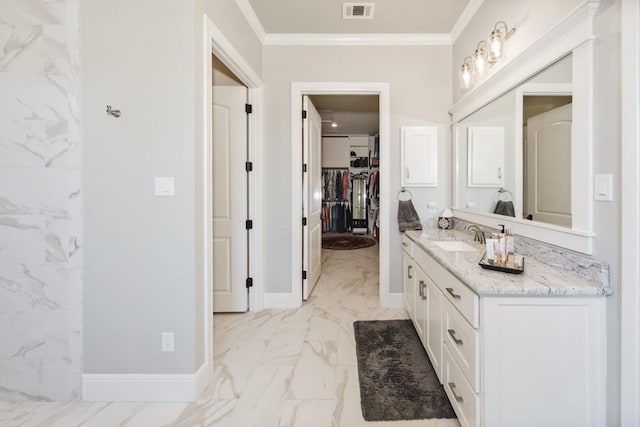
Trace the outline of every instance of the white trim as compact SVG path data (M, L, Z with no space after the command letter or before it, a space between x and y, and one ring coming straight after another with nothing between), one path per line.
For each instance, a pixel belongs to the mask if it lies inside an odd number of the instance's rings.
M404 308L404 294L402 293L389 293L387 300L387 306L385 307L394 308Z
M250 0L235 0L236 4L261 43L264 43L266 32L249 1Z
M292 293L268 293L264 292L264 303L263 307L266 309L271 308L297 308L300 304L295 302Z
M248 99L258 107L262 107L262 82L258 75L205 13L203 17L204 32L203 37L203 74L202 89L205 94L203 98L203 160L203 194L195 195L203 200L202 206L204 218L204 238L202 252L204 259L200 264L204 267L203 278L203 300L205 352L205 363L210 364L213 359L213 344L212 305L212 287L207 285L212 279L212 240L211 219L212 194L211 185L212 167L211 163L212 119L212 80L211 53L215 54L248 88ZM258 256L262 252L263 242L263 233L258 226L251 240L249 249L251 265L250 270L254 279L254 286L250 294L251 311L262 310L262 263ZM254 162L254 172L250 177L251 195L249 201L255 223L262 224L262 181L258 175L265 172ZM261 153L262 119L261 108L255 108L249 119L249 147L251 159L260 159Z
M449 34L444 33L422 34L323 34L285 33L283 34L271 33L266 35L264 41L264 45L306 46L384 46L451 45L451 39Z
M210 363L204 363L195 374L82 374L83 388L83 398L87 401L126 401L149 402L189 402L196 401L198 397L206 387L212 376L212 372Z
M213 373L212 364L207 359L196 372L195 377L196 400L207 387L211 381L213 377Z
M291 219L291 241L292 255L291 286L295 307L301 306L302 300L302 256L301 251L302 233L300 222L295 219L302 216L302 158L301 127L302 95L309 94L379 94L380 140L380 238L379 242L380 252L380 303L382 307L391 307L393 302L390 295L390 235L391 231L390 208L391 165L390 152L390 87L388 82L292 82L291 89L291 189Z
M572 149L572 212L580 211L570 230L546 224L507 218L460 208L457 191L458 173L453 176L454 205L458 216L464 214L464 219L490 226L500 223L512 225L515 233L587 254L593 254L593 124L594 28L594 19L600 0L585 0L528 48L509 61L496 64L487 78L468 93L450 109L453 123L459 122L495 99L516 87L530 77L568 54L572 52L573 74L573 112L572 141L580 141L579 149ZM454 157L454 171L463 166L456 164L458 157Z
M543 224L521 219L466 209L458 209L454 208L453 211L455 217L471 222L482 224L491 227L498 228L497 224L504 224L506 228L513 230L514 234L520 235L557 246L588 254L593 253L593 244L595 235L591 233L575 230L550 224Z
M640 426L640 239L640 84L638 78L640 74L640 6L636 0L623 0L621 7L621 88L621 207L621 272L620 276L621 292L620 373L621 389L620 423L625 426Z
M469 24L479 9L483 5L484 0L469 0L468 4L460 15L452 28L450 32L450 38L452 43L454 43L466 28Z

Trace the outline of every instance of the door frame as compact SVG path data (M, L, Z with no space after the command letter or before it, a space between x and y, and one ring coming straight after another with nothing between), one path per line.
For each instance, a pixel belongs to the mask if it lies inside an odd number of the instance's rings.
M638 263L640 256L640 195L640 126L640 83L637 76L640 71L640 5L635 1L622 1L621 10L621 53L621 97L621 198L620 269L620 318L621 330L619 335L620 345L620 421L622 425L640 425L640 287L640 267Z
M196 265L202 269L203 286L202 301L195 304L201 304L204 315L205 365L213 362L213 334L212 303L213 291L210 285L212 278L212 230L210 224L212 212L212 160L212 77L211 54L213 54L233 72L248 89L248 103L253 104L253 111L248 116L249 143L248 152L249 160L253 162L253 171L249 176L250 189L249 202L251 217L257 226L253 230L249 246L250 270L254 279L249 301L250 311L261 311L263 306L262 263L260 255L263 244L262 197L262 181L261 176L263 169L255 160L261 159L262 111L262 82L259 76L206 14L202 17L204 22L203 59L203 70L202 90L205 95L203 108L204 112L202 150L203 155L201 167L204 172L202 176L204 180L201 184L202 193L195 195L197 205L201 202L201 213L204 217L203 228L204 239L201 247L197 248Z
M292 202L291 241L292 252L291 259L291 296L290 307L300 307L302 303L302 230L301 223L303 203L302 196L302 120L301 116L303 95L379 95L380 176L380 223L379 246L380 250L379 265L380 303L382 307L390 307L401 306L402 301L391 296L390 289L390 191L391 164L390 159L390 86L388 82L291 82L291 198Z

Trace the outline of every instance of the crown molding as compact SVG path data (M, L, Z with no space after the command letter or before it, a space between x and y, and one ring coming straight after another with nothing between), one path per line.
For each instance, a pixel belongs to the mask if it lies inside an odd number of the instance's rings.
M451 39L449 34L444 33L422 34L311 34L292 33L288 34L267 34L263 42L264 45L275 46L388 46L407 46L430 45L451 45Z
M469 24L485 0L470 0L465 8L458 18L451 30L450 33L451 42L454 43L461 34L466 28Z
M249 1L250 0L235 0L236 4L261 43L264 44L265 39L267 34Z

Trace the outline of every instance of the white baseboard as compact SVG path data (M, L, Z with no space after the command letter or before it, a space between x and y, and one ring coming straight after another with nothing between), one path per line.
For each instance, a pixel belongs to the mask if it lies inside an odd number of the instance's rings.
M403 293L390 293L388 294L387 294L383 301L381 301L382 306L386 308L402 308L404 305Z
M195 401L207 385L212 375L211 365L204 363L195 374L83 374L83 396L85 401L126 401L149 402L190 402Z
M264 293L263 300L263 308L297 308L301 305L301 301L299 302L294 301L292 293Z

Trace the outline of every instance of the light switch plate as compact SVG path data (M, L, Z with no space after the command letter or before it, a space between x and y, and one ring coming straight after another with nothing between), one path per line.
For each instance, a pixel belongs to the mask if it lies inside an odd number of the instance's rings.
M175 192L174 191L174 177L155 177L154 184L155 182L155 196L174 196Z
M594 199L600 201L613 201L613 179L612 174L596 174L594 180Z

